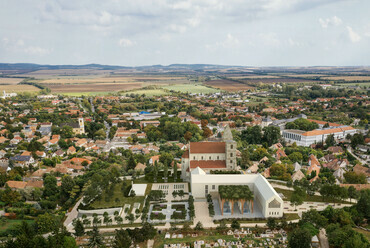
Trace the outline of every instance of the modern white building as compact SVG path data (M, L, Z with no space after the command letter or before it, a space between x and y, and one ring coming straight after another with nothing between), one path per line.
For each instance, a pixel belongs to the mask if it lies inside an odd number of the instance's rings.
M262 174L208 174L203 170L198 167L191 171L191 192L195 200L196 199L204 199L208 194L212 195L214 199L218 199L219 210L221 208L221 215L230 217L235 214L242 218L254 218L283 217L283 201L278 194ZM234 185L236 186L247 185L253 194L254 198L252 204L244 202L242 207L239 201L222 201L219 196L218 191L220 185Z
M287 129L282 132L282 137L289 143L295 143L300 146L309 146L316 143L320 142L324 142L329 135L333 134L335 140L340 140L344 139L348 134L353 135L358 131L350 126L339 126L339 127L323 129L318 129L310 131L306 131L290 129Z

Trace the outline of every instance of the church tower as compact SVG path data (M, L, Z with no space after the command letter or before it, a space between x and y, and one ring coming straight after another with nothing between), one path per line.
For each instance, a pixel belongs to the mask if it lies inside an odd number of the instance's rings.
M79 127L80 133L80 134L84 134L85 132L84 123L84 119L82 118L78 118Z
M226 161L226 165L227 169L231 170L235 170L236 168L236 148L237 144L233 139L233 137L229 126L226 126L223 136L223 140L225 143L225 149Z

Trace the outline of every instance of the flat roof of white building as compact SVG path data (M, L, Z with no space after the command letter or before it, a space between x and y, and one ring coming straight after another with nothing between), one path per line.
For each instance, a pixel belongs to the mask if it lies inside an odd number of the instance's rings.
M196 169L191 172L191 184L197 184L195 183L203 184L207 184L230 185L235 185L254 184L254 187L256 187L266 201L270 199L275 196L281 199L279 195L271 185L266 179L265 177L258 173L259 174L206 174L201 168L197 167Z

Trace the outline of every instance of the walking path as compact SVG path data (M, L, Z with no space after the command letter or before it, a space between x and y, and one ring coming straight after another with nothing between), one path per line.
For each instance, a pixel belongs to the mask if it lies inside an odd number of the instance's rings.
M323 248L329 248L329 244L328 239L326 235L326 230L324 229L320 229L320 233L319 231L318 237L320 242L320 247Z
M76 217L77 219L78 214L78 210L77 210L79 206L83 199L83 196L81 199L77 201L77 202L71 211L72 212L67 213L66 215L67 217L64 223L64 225L70 233L71 232L72 232L74 228L72 224L72 222Z

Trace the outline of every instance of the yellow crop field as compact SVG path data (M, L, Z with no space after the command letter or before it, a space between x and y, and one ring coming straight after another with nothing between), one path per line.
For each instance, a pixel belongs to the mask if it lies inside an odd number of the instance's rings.
M322 79L332 80L336 80L353 81L370 81L370 76L333 76L329 77L323 77Z
M13 92L17 93L24 92L36 92L40 90L40 89L34 86L30 85L0 85L0 92L3 92L4 90L8 93L12 93Z
M15 85L24 80L24 78L6 78L0 77L0 84L3 85Z

